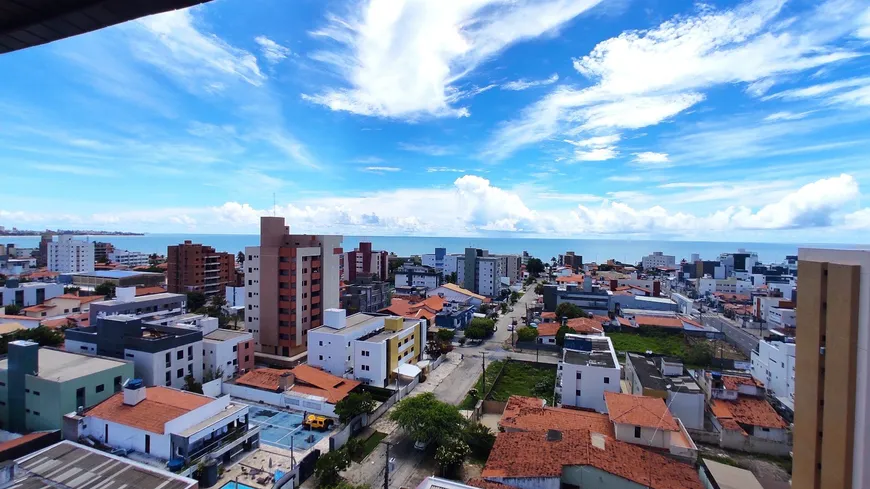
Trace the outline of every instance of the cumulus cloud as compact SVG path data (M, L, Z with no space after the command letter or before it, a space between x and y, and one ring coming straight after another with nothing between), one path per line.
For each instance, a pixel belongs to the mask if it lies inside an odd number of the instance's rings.
M333 68L342 81L341 86L333 86L315 94L304 94L302 98L337 111L345 111L368 116L408 119L423 117L464 117L469 115L469 109L456 103L467 96L460 87L461 80L482 63L511 45L549 33L600 2L600 0L521 0L510 2L499 0L480 0L472 2L431 2L415 0L369 0L358 4L345 16L330 15L324 26L310 33L315 37L331 43L330 48L313 53L312 58Z
M598 136L583 140L575 141L566 139L565 142L577 147L575 151L575 161L604 161L618 157L619 154L614 145L620 140L621 135L615 134L614 135Z
M634 153L635 158L633 161L639 164L651 166L666 166L669 162L669 155L665 153L647 152L641 152L639 153Z
M554 73L553 75L546 79L538 80L531 80L521 79L509 82L501 85L502 90L516 91L520 91L535 87L551 85L559 80L559 75Z
M809 15L807 22L781 22L780 15L785 0L754 0L724 11L706 7L693 16L677 16L650 30L628 31L598 44L589 54L573 59L574 68L594 83L585 88L560 87L522 111L519 117L503 124L494 134L485 152L486 157L503 158L526 145L546 140L559 133L577 133L600 127L618 127L635 129L659 124L701 102L707 89L724 84L743 83L751 93L760 95L771 87L775 77L799 72L856 57L860 53L833 48L830 43L849 33L849 25L842 22L842 12L835 16Z
M602 148L597 148L589 150L579 150L575 151L575 159L578 161L606 161L618 157L619 153L612 147L604 147Z
M291 54L290 49L279 44L266 36L256 36L255 41L260 47L261 53L266 60L273 64L279 63L281 61Z

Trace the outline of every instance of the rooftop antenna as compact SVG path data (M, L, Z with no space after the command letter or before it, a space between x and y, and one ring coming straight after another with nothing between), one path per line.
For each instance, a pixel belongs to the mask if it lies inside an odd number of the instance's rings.
M276 212L277 206L276 199L276 195L273 191L273 217L276 217Z

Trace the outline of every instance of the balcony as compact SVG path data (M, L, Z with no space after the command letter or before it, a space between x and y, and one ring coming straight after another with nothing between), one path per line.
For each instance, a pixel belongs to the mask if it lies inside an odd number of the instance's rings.
M317 271L319 272L312 272L311 275L311 279L314 280L320 280L321 278L321 272Z
M313 283L311 286L311 291L314 292L320 292L321 288L321 287L320 283Z
M313 305L322 303L321 302L321 298L318 294L318 296L312 296L311 299L311 304Z

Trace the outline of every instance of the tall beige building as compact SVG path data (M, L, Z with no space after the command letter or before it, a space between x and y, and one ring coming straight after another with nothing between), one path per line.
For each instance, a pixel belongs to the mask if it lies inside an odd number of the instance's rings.
M796 489L870 489L870 464L866 463L870 440L870 360L868 353L870 339L870 251L853 250L801 249L799 253L795 385L794 463L792 487Z
M283 217L261 217L260 246L245 248L245 289L246 293L245 328L254 335L256 351L274 355L291 356L306 350L308 330L323 325L323 310L339 307L339 258L343 252L341 245L342 237L333 235L291 235Z

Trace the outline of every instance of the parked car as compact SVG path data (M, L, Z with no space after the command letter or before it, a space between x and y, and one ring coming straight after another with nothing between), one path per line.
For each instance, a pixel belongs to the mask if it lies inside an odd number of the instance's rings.
M428 447L429 443L428 441L416 441L414 444L414 449L421 451L425 451Z

